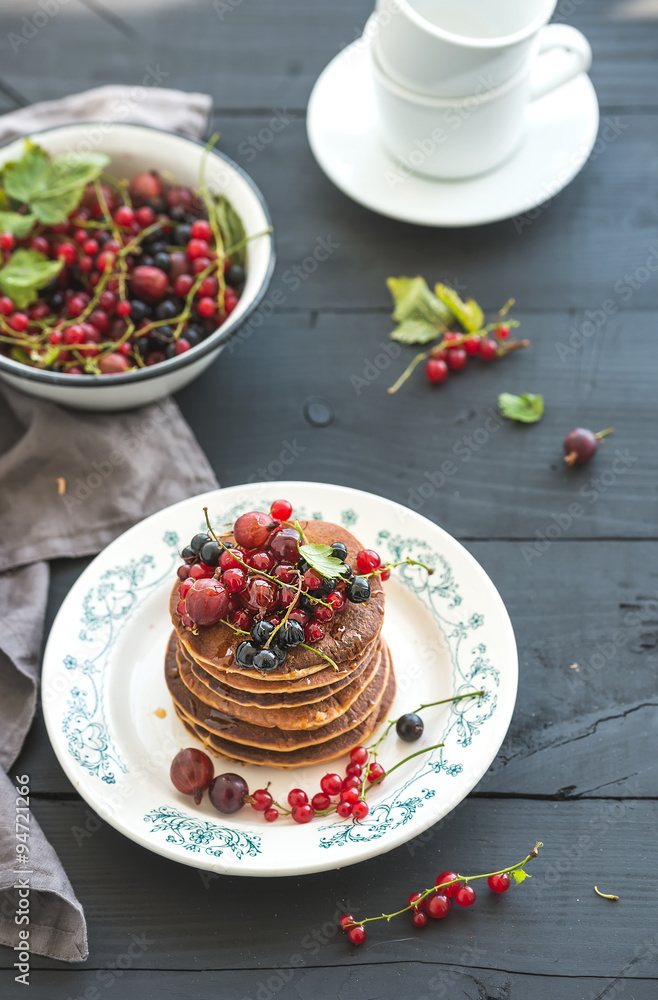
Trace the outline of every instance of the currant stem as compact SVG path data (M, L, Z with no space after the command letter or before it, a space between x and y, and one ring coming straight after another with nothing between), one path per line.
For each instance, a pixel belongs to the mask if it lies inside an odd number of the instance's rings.
M403 913L415 910L421 901L431 895L438 893L443 889L456 883L468 883L474 880L486 879L494 875L508 874L521 869L531 860L537 856L539 848L543 846L542 842L537 842L531 852L520 862L494 872L470 876L458 876L450 881L436 885L421 892L418 899L412 904L408 905L397 911L387 914L361 919L355 919L353 923L347 924L345 929L353 926L384 919L388 921Z
M610 434L614 433L615 427L611 427L604 430L595 433L594 437L599 440L604 438Z
M369 788L382 781L398 768L410 760L418 756L440 748L444 746L443 742L417 751L409 755L398 762L394 766L390 768L382 775L370 782Z
M595 893L602 898L604 898L613 901L618 901L620 896L612 894L606 894L601 892L595 884L594 889Z
M459 695L433 702L421 705L413 711L413 715L427 708L460 700L471 697L481 696L485 694L484 689L479 691L463 693ZM390 720L386 729L373 746L373 750L379 745L388 734L391 728L396 724L397 720Z
M417 354L412 360L393 385L388 388L388 394L395 394L412 374L416 367L429 357L430 353L428 350Z

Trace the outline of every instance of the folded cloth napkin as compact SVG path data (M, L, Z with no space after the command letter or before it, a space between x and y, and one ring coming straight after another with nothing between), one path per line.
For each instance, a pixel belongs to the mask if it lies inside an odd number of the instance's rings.
M20 863L16 823L16 782L21 776L13 766L32 720L36 704L42 634L49 576L48 559L94 554L132 524L167 505L217 486L215 476L175 403L171 399L122 414L100 414L66 410L1 387L0 392L0 765L0 905L0 943L15 948L26 943L20 932L29 929L29 950L58 960L83 961L88 953L86 925L83 910L56 854L31 814L30 818L27 863ZM205 130L211 102L207 95L148 89L135 109L133 87L105 87L31 107L0 117L0 141L70 120L132 120L201 135ZM24 880L29 880L29 924L16 923Z

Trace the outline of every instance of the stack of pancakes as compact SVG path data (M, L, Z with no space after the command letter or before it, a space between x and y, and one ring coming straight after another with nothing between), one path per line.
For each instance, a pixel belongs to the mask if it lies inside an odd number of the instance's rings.
M165 677L177 714L188 731L214 754L245 762L286 768L329 761L366 742L386 716L395 694L395 680L389 651L381 635L384 613L384 592L378 576L371 577L372 595L367 604L349 604L326 625L326 635L316 648L336 662L337 669L313 650L300 646L289 650L285 662L269 674L239 667L235 661L236 646L245 638L223 624L198 629L198 635L184 628L176 611L179 581L174 585L169 606L174 627L165 658ZM347 562L354 568L360 545L350 533L333 524L312 520L303 525L308 542L318 543L344 542L348 550Z

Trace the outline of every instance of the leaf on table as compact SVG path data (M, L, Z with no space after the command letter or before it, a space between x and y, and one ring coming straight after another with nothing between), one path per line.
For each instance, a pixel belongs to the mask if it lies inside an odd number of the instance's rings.
M457 292L445 285L437 283L435 287L435 292L438 299L449 309L452 314L467 331L476 332L482 328L484 321L483 311L476 301L470 298L463 302Z
M498 398L499 409L504 417L526 423L535 423L542 417L544 410L544 401L542 396L529 393L518 395L507 393L501 393Z
M25 238L30 232L36 220L33 214L24 215L16 212L6 211L0 211L0 232L7 232L12 234L19 239Z
M402 323L409 319L422 320L432 324L440 331L446 329L452 320L452 314L430 289L422 276L411 277L396 277L387 278L387 284L394 303L393 317L398 323Z
M246 232L241 218L227 198L223 194L217 198L215 205L215 216L223 238L225 250L230 253L232 263L244 267L246 260Z
M12 255L8 261L0 270L0 288L4 294L10 297L18 309L23 309L36 299L38 290L49 284L52 279L58 275L64 264L63 260L52 261L36 251L24 249L19 249Z
M520 884L527 878L532 877L522 869L517 869L512 872L516 884Z
M308 543L299 547L300 554L305 561L322 576L330 579L340 575L344 567L344 563L334 555L331 546L322 544Z
M435 325L429 323L425 320L419 319L408 319L400 323L390 334L390 338L404 344L425 344L436 339L442 335Z

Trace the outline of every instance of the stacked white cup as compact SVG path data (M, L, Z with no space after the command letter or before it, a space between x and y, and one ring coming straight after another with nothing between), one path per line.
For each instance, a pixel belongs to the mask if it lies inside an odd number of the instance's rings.
M590 67L592 50L584 36L570 25L548 24L557 0L379 0L363 34L370 49L371 67L382 140L392 155L421 174L441 180L465 179L493 169L510 157L523 139L528 105Z

